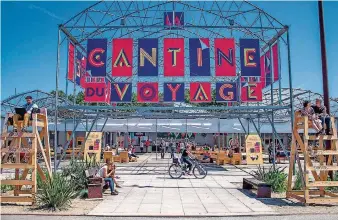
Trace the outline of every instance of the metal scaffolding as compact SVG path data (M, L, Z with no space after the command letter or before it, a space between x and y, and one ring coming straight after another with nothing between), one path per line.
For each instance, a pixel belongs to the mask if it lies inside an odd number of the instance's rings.
M242 125L242 120L250 121L254 126L258 134L260 134L260 123L270 123L272 130L273 138L279 142L285 151L287 150L277 134L274 124L279 121L293 121L293 109L299 106L298 100L295 104L294 99L299 100L310 91L306 91L298 89L293 90L290 57L289 27L284 25L266 12L247 1L200 1L196 2L188 1L100 1L83 10L64 23L58 26L57 61L56 72L56 91L62 90L68 92L73 90L74 101L66 103L59 99L58 93L55 93L54 102L54 117L55 141L54 145L56 153L58 123L65 121L73 121L73 143L75 143L74 133L79 123L86 123L86 131L90 132L94 129L94 124L99 120L105 120L102 131L108 118L121 119L135 118L154 119L205 119L209 118L228 119L238 119ZM240 82L239 38L252 38L259 39L262 53L270 49L275 42L279 42L280 56L280 62L285 66L283 73L279 76L279 80L264 90L263 102L257 103L236 103L231 106L219 103L207 104L197 104L178 103L172 104L164 103L148 104L144 106L138 106L131 104L118 104L114 106L106 105L100 106L75 104L76 92L79 88L74 84L66 82L66 88L60 88L59 80L63 78L59 68L67 62L64 56L68 42L72 42L78 49L85 53L87 40L93 38L108 38L108 48L112 48L112 38L125 38L127 37L136 40L140 38L158 38L160 42L165 38L209 38L212 45L215 38L235 38L236 48L237 77L203 77L203 81L235 81ZM107 50L107 77L112 82L133 82L134 86L138 82L157 81L161 87L164 81L163 72L159 67L159 77L138 77L137 70L137 65L133 65L133 77L111 77L112 56L111 50ZM185 24L179 28L168 28L163 23L163 12L184 12ZM201 81L201 77L190 77L188 57L188 42L185 40L186 60L186 73L184 79L186 86L195 81ZM211 64L211 72L215 71L214 58L214 48L210 46ZM137 64L137 46L134 45L134 53L133 62ZM163 55L159 54L159 66L163 66ZM165 81L178 81L173 77L166 77ZM71 140L62 145L67 149ZM163 44L159 43L159 50L163 52ZM248 133L249 129L243 127ZM337 101L332 100L336 105Z

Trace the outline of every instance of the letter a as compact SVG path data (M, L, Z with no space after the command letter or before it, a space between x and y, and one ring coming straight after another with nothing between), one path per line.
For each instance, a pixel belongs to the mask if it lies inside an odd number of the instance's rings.
M118 65L122 67L125 64L126 67L130 67L130 64L127 58L123 49L121 49L121 50L115 61L113 66L115 67L119 66Z
M204 101L208 100L208 97L202 85L200 84L199 83L199 87L194 97L195 100L198 101L196 100Z

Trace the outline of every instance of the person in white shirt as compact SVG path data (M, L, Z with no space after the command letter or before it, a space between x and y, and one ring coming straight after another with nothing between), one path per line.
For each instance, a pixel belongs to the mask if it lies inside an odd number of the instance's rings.
M140 148L142 154L143 152L144 145L143 141L140 141Z
M107 163L101 167L99 171L100 178L101 177L105 179L103 180L107 183L109 183L109 186L111 191L111 195L118 195L118 194L114 189L114 182L113 177L115 172L115 168L114 168L112 163Z
M110 144L106 144L105 151L110 151L111 149L109 145Z

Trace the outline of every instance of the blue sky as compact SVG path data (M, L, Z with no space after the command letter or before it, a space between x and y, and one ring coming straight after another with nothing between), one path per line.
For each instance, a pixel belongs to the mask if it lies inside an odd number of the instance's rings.
M94 3L90 2L1 2L1 97L2 99L14 94L14 87L20 92L36 89L47 91L55 90L55 80L57 37L57 24L62 23L83 9ZM305 89L310 89L316 92L322 93L321 67L318 16L317 1L303 2L268 2L252 2L267 12L284 24L290 25L291 55L291 59L294 87L299 87ZM338 46L337 40L338 26L337 18L338 2L324 2L327 53L329 72L330 96L334 97L338 97L338 63L336 57ZM60 74L63 79L65 72L65 67L61 67Z

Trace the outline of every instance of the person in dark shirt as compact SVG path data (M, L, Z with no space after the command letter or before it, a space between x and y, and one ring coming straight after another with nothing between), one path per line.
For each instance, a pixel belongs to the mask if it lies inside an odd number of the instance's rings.
M188 148L190 147L187 147L183 150L182 155L182 161L187 164L187 165L189 169L188 175L190 175L192 167L192 162L190 160Z
M322 122L322 126L324 129L324 122L326 125L326 134L328 135L332 135L331 130L331 122L330 117L327 113L326 107L323 105L322 104L322 100L320 99L316 99L315 105L312 106L312 109L313 107L315 113Z

